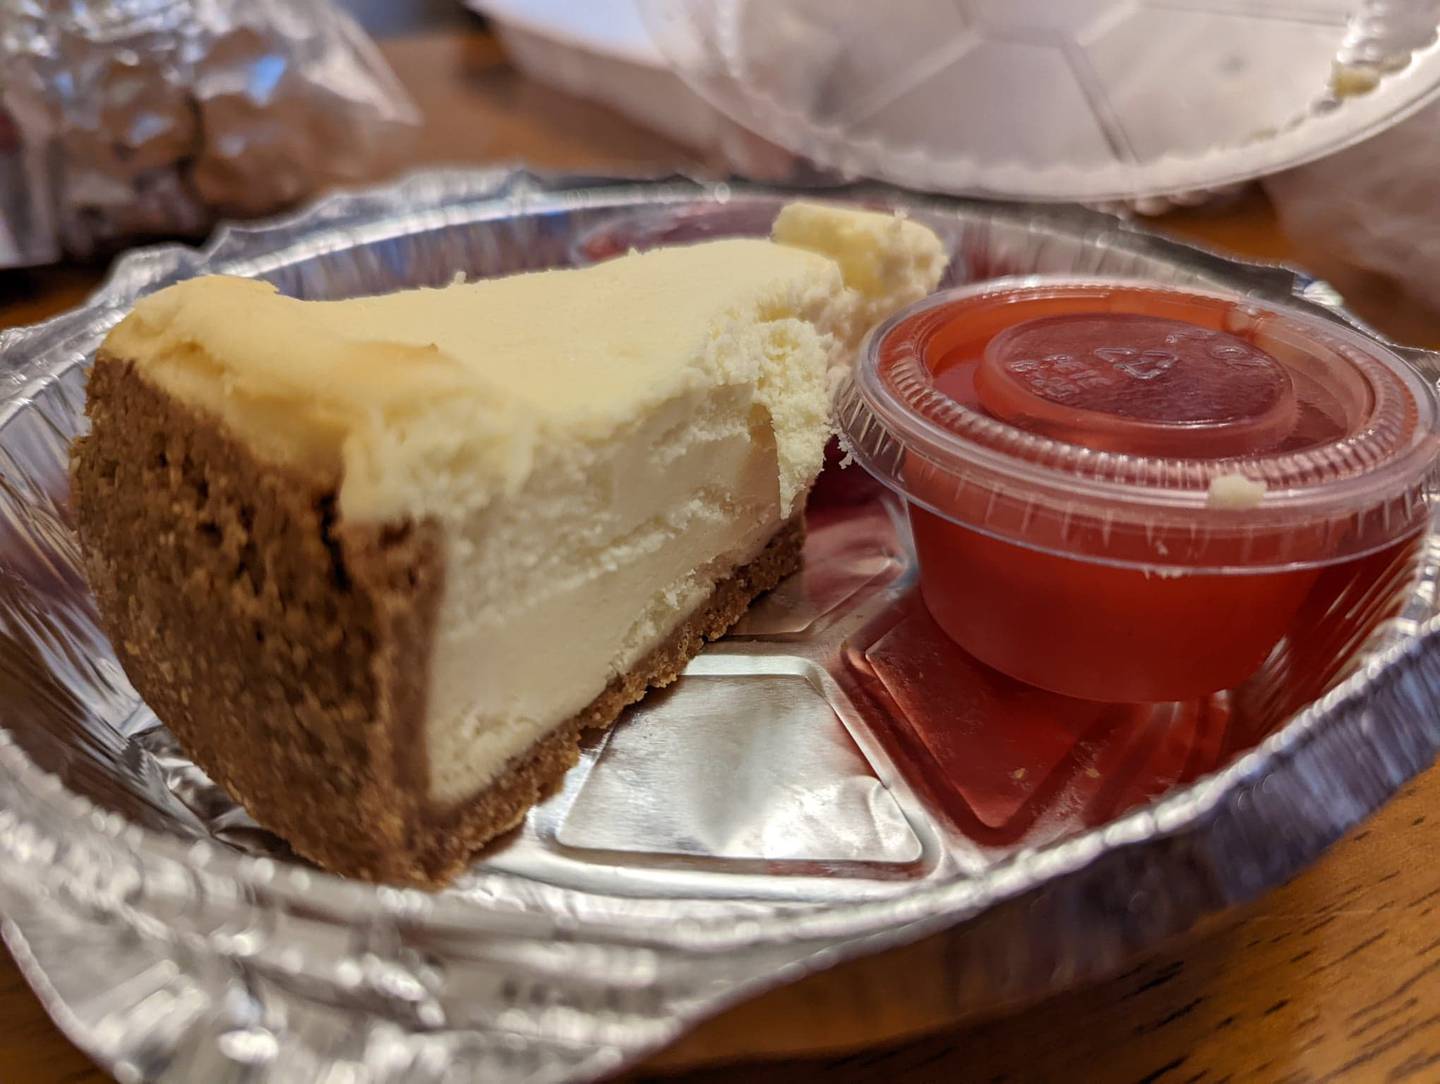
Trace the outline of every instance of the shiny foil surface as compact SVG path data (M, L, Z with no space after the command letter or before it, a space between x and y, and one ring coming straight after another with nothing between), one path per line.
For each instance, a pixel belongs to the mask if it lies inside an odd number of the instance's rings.
M1089 705L1023 688L967 658L937 631L916 595L914 558L904 513L887 489L835 458L811 497L805 566L695 660L674 688L648 697L584 754L562 789L437 895L343 881L298 862L191 764L130 687L97 625L79 567L65 491L68 444L83 427L84 373L97 343L143 292L211 271L263 277L296 297L333 298L570 263L714 227L760 231L786 194L753 186L491 172L426 172L384 189L330 197L300 214L251 228L226 227L202 250L170 245L131 253L86 306L39 326L0 333L6 372L0 403L0 904L5 939L51 1014L78 1044L123 1080L273 1082L330 1078L370 1082L589 1080L637 1060L724 1005L812 969L938 933L957 1012L989 1011L1099 976L1210 912L1253 897L1293 875L1430 761L1440 744L1440 633L1434 536L1333 593L1333 605L1241 687L1199 702L1139 709ZM826 197L897 207L934 226L954 249L948 283L1041 271L1130 276L1235 290L1349 321L1329 287L1289 270L1241 264L1168 241L1096 212L922 197L874 185L826 191ZM1433 377L1435 357L1409 353Z
M0 230L0 266L45 262L61 247L69 256L90 257L146 236L204 236L219 217L271 214L339 182L362 180L402 144L419 117L370 42L350 17L325 0L12 0L0 6ZM13 118L14 150L7 150L5 111Z

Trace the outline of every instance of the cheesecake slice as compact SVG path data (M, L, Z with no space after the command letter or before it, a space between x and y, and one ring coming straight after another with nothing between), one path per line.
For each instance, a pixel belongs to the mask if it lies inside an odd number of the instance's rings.
M72 456L75 503L88 574L108 633L133 684L198 765L299 853L340 874L393 883L443 885L486 842L517 823L575 761L582 732L611 724L624 706L676 677L690 658L798 564L803 506L830 432L828 386L870 321L934 288L945 258L933 233L905 219L794 204L777 219L775 238L725 240L630 255L595 266L333 302L292 300L259 281L215 276L182 282L142 300L103 342L90 376L86 409L93 426Z

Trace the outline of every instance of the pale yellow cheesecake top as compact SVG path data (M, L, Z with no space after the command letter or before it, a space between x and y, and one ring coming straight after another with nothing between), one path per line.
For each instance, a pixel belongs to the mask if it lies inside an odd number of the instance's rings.
M341 511L370 518L437 512L425 506L425 481L438 470L465 474L476 497L519 490L535 465L537 447L566 443L578 449L623 437L657 406L702 387L747 386L769 418L779 455L779 490L788 505L816 473L828 419L827 368L844 357L875 311L907 302L931 289L944 261L934 234L909 221L840 209L792 204L777 221L776 240L736 239L636 253L596 265L338 301L303 301L286 297L262 281L212 276L183 282L143 299L104 344L169 392L217 414L262 455L329 473L341 482Z

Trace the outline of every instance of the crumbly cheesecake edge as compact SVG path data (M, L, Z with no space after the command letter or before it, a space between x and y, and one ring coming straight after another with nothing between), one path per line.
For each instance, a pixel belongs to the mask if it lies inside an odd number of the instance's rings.
M439 531L435 524L346 524L335 517L337 481L260 460L213 419L149 384L128 361L100 352L91 375L87 403L92 432L76 444L72 461L74 504L86 565L105 628L132 683L193 759L265 826L285 838L297 852L338 873L373 881L439 887L463 869L477 848L515 825L575 764L584 730L607 727L649 688L671 683L708 639L724 634L755 598L798 567L804 529L798 519L783 526L759 556L718 585L706 603L642 661L515 761L485 790L451 810L435 811L426 802L425 719L429 652L445 573Z

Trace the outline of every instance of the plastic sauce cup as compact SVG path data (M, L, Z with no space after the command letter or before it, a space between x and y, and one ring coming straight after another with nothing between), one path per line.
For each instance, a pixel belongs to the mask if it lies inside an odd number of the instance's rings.
M1073 697L1118 702L1180 701L1236 686L1256 670L1291 629L1325 568L1414 543L1427 522L1427 487L1437 449L1435 392L1406 362L1379 344L1331 320L1254 299L1133 282L1026 277L937 293L875 329L840 400L841 427L852 455L906 500L920 565L921 593L936 622L971 656L1021 681Z

